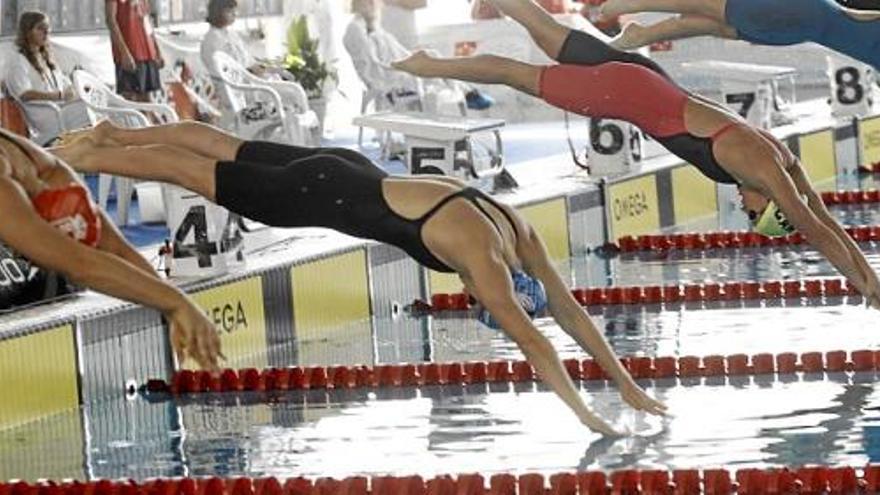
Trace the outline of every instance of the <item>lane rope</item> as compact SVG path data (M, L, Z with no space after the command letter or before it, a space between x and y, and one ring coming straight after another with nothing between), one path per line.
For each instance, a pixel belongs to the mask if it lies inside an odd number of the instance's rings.
M668 306L686 303L701 303L723 301L763 301L785 299L806 299L853 297L862 297L857 289L850 282L837 278L799 280L778 280L758 282L728 282L691 284L639 286L591 287L570 289L573 297L583 306L663 304ZM429 314L441 315L445 312L453 311L458 312L471 310L477 304L467 293L438 293L432 295L430 303L420 300L414 301L408 308L414 314Z
M767 237L754 232L744 231L720 231L716 232L665 234L630 236L624 236L618 239L616 243L605 245L605 249L618 250L622 253L682 251L700 251L724 249L734 249L776 247L791 247L807 244L803 234L797 232L788 236L772 237ZM866 225L845 227L844 230L858 243L880 242L880 226Z
M490 383L518 383L540 381L534 369L527 361L507 361L499 360L446 363L392 364L369 366L322 366L232 370L227 368L221 372L182 370L175 373L170 382L152 378L143 387L143 394L155 398L209 393L276 392L301 390L400 387L413 387L437 385L464 385ZM825 352L743 354L669 357L623 357L620 361L635 379L693 379L717 377L737 377L764 375L769 379L800 373L839 373L880 371L880 351L864 350L849 351L837 350ZM565 359L563 363L571 378L576 381L608 380L609 376L594 359Z
M153 479L145 482L104 480L61 482L45 481L33 484L22 481L0 484L0 495L599 495L622 494L663 495L714 495L821 494L844 495L880 492L880 465L869 464L863 467L845 466L834 467L812 466L760 469L752 468L733 471L721 468L714 469L636 470L561 472L546 477L538 473L511 474L507 473L494 474L487 478L480 474L439 475L428 479L418 476L353 476L340 479L325 477L313 479L302 477L283 479L268 477Z

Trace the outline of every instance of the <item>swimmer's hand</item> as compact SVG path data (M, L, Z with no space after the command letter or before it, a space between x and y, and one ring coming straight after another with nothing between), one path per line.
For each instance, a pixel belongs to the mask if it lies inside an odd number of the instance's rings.
M667 410L667 406L661 402L654 399L650 396L629 377L618 384L621 396L625 402L635 409L655 415L665 415Z
M615 429L603 420L594 414L590 413L581 418L582 423L593 431L608 437L620 437L629 433L620 431Z
M218 360L222 357L220 339L215 327L202 311L193 304L188 301L178 308L166 314L170 331L170 339L180 364L188 357L194 359L202 369L214 371L219 369Z

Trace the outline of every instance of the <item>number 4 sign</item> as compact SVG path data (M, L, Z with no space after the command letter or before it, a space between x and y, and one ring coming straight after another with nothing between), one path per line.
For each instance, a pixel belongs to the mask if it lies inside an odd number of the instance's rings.
M168 208L168 224L173 245L174 276L191 277L209 277L225 274L232 266L243 263L243 237L240 229L238 216L194 193L175 186L168 186L166 197Z
M873 69L869 66L842 55L832 54L827 57L831 87L831 100L832 114L836 117L845 117L864 116L869 114L873 105L872 93L875 76Z

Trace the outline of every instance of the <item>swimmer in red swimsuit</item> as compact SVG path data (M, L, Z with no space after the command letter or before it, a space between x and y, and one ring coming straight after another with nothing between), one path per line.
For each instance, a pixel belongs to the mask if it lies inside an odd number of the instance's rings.
M560 64L545 66L532 65L493 55L443 59L420 52L392 65L399 69L422 77L451 78L480 83L504 84L540 98L555 106L586 116L622 119L637 125L674 153L715 181L738 184L744 207L756 230L768 235L782 235L796 228L818 250L864 295L872 307L880 310L880 282L856 244L830 214L809 180L798 159L770 133L753 127L725 107L697 96L676 85L657 64L642 56L617 50L595 36L562 25L531 0L487 0L494 6L524 26L541 49Z

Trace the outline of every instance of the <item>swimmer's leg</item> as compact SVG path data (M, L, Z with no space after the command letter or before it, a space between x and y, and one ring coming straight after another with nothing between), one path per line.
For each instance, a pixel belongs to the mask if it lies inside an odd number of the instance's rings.
M659 41L668 41L706 35L732 39L737 39L736 30L728 25L716 21L707 17L692 15L684 15L667 19L651 25L642 25L634 22L626 24L620 34L611 40L609 44L621 50L628 50L650 45Z
M234 160L237 152L244 141L229 133L213 126L195 121L190 121L139 128L124 128L118 127L106 120L96 125L91 134L95 146L135 146L163 144L185 149L192 153L215 160Z
M215 197L215 168L218 160L195 153L185 148L160 144L152 145L117 147L94 147L87 153L64 157L68 164L79 172L105 173L139 179L160 181L178 185L197 193L213 201Z
M531 37L550 58L556 60L570 32L571 28L556 21L548 12L531 0L488 0L493 6L526 28Z
M407 58L392 64L395 68L420 77L456 79L471 82L489 84L501 84L509 86L534 96L539 96L539 80L542 67L525 63L494 55L480 55L471 57L441 58L434 57L423 51L417 51Z
M725 13L727 0L609 0L601 6L601 15L605 18L611 18L624 14L642 12L665 12L694 15L706 17L721 23L726 23Z

